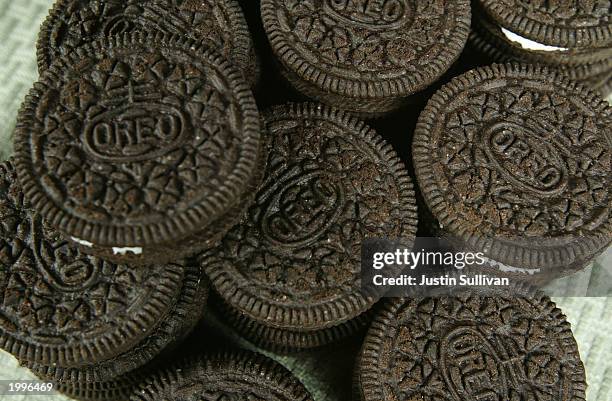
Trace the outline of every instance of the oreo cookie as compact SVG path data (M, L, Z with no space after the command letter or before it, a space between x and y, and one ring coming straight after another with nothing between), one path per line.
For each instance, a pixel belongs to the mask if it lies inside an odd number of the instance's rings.
M208 46L214 48L228 60L232 61L244 74L247 81L254 87L257 80L257 58L248 27L239 3L235 0L107 0L103 2L96 0L57 0L41 28L37 45L38 66L41 74L57 59L65 56L84 44L115 35L136 31L158 30L166 33L186 36L198 42L206 42Z
M185 268L183 284L178 298L164 318L157 322L154 329L141 342L124 352L108 360L102 361L90 366L64 367L56 364L46 365L26 362L22 363L44 380L50 380L64 386L68 392L95 397L109 396L109 391L120 391L127 392L127 386L134 385L134 379L130 378L127 382L121 375L138 370L140 376L162 362L192 331L203 315L207 301L209 288L207 280L203 279L199 268L189 264Z
M473 31L469 41L471 47L498 62L508 62L513 61L546 65L562 71L572 78L589 85L607 97L608 82L612 76L612 23L609 19L610 9L606 2L584 3L527 3L514 0L495 1L482 0L475 2Z
M4 268L0 276L0 292L3 300L0 324L0 346L38 374L48 378L63 381L107 380L147 363L179 337L185 335L201 315L208 291L207 282L202 281L199 268L192 266L186 267L174 264L150 266L136 269L123 265L117 265L84 254L73 248L42 220L40 216L30 210L22 195L12 163L8 162L0 165L0 260Z
M516 289L480 293L473 291L449 296L430 298L400 298L389 300L370 328L363 346L356 371L356 388L361 401L405 401L419 399L477 400L548 399L558 401L585 400L586 380L576 341L563 314L549 298L538 293L522 292Z
M169 369L163 370L151 376L146 383L133 393L129 401L167 401L189 399L238 399L284 401L312 401L313 399L303 385L288 371L280 365L264 356L244 351L238 352L223 352L189 359Z
M106 362L87 368L63 368L26 364L40 379L53 381L58 391L74 399L85 401L109 401L128 400L130 395L143 383L145 378L156 369L168 364L175 352L203 318L208 298L209 288L208 281L195 265L186 265L186 272L180 296L173 308L163 321L159 322L158 327L134 348Z
M425 89L439 79L458 58L468 38L471 13L469 0L425 2L415 2L403 0L379 0L373 1L335 0L288 2L280 0L261 0L261 14L268 38L281 66L281 71L296 89L313 99L366 116L377 116L394 110L407 102L406 98Z
M364 239L374 237L402 238L407 241L414 241L417 225L417 217L413 187L404 166L390 146L364 123L346 113L317 104L292 104L273 108L264 116L269 138L269 155L263 183L246 215L224 238L218 247L200 256L201 263L223 305L222 316L246 338L263 347L290 350L321 346L352 334L368 322L367 312L382 295L376 292L360 289L360 272L361 244Z
M596 94L558 74L541 67L522 65L494 65L471 71L456 78L434 95L420 117L413 141L413 154L415 171L425 202L438 222L440 230L461 249L483 253L488 262L484 268L495 273L547 281L573 272L585 267L612 243L612 174L611 166L612 148L607 136L612 128L612 108Z
M118 263L143 264L176 261L212 247L237 220L249 202L252 186L257 184L263 148L259 117L252 94L240 74L216 53L187 39L155 33L135 33L85 45L51 66L31 91L19 114L15 135L16 165L26 198L47 221L82 250Z
M566 48L587 48L605 50L609 51L612 45L612 22L610 18L610 5L608 1L588 2L563 2L526 2L519 0L478 0L478 4L496 22L514 33L541 44Z

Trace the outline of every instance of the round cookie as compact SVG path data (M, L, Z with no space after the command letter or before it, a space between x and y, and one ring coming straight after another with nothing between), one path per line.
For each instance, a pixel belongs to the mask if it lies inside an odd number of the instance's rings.
M84 254L73 248L52 229L45 225L40 217L31 211L24 201L11 162L0 165L0 259L4 267L0 275L0 291L3 301L0 323L0 346L26 364L49 366L82 368L114 359L136 346L157 330L158 324L174 309L186 276L185 268L178 265L160 265L134 269L124 265L116 265Z
M379 0L366 2L351 0L311 0L301 1L261 0L261 10L263 22L273 50L281 65L281 71L294 87L304 94L319 101L366 116L377 116L396 109L406 102L406 98L430 86L446 72L459 56L467 40L470 28L470 4L468 0L424 2L409 0Z
M535 64L542 64L561 71L573 79L577 80L606 95L604 81L612 72L612 46L582 41L577 42L568 47L560 41L543 43L535 42L526 37L535 29L536 24L521 25L520 29L513 32L510 21L496 19L481 1L474 6L473 30L468 41L469 47L497 62L517 62ZM555 18L562 25L563 16L569 18L571 12L552 16L545 17L546 11L533 11L525 12L531 18L539 18L544 22L554 25ZM587 4L579 6L575 11L574 20L588 21L589 17L579 13L587 11L579 9ZM580 28L574 25L573 35L580 35ZM530 7L538 9L537 5L523 5L519 7ZM599 7L604 3L598 3L595 8ZM602 43L606 42L600 37Z
M604 65L611 69L612 47L572 47L566 48L541 44L530 40L510 31L490 18L477 4L473 12L473 31L480 37L499 51L503 55L526 62L556 64L569 69L589 64Z
M361 243L365 238L385 237L413 241L416 234L417 218L413 187L403 165L389 145L365 124L346 113L317 104L292 104L274 108L264 116L269 139L269 155L263 183L245 217L224 238L219 246L201 256L201 262L215 290L226 305L225 317L246 339L271 348L309 348L324 345L350 334L367 322L367 315L363 315L381 296L379 292L360 289L360 271Z
M61 0L57 0L41 28L37 45L38 66L41 74L50 66L53 61L70 53L76 48L88 43L110 36L141 30L158 30L166 33L186 36L198 42L204 41L243 71L246 79L254 87L257 81L257 57L244 15L237 0Z
M371 323L376 305L371 309L348 321L331 327L313 331L304 331L273 327L255 322L249 316L230 306L219 297L212 295L210 308L217 312L219 317L243 337L256 346L281 354L287 354L316 348L342 340L363 332Z
M456 400L520 400L535 399L561 401L585 400L586 381L584 367L569 324L562 313L549 298L540 294L519 292L515 289L480 293L472 291L452 296L429 298L399 298L390 300L371 326L361 352L356 373L357 392L361 401Z
M587 47L592 48L608 48L612 46L612 4L609 0L599 1L535 1L513 0L478 0L478 5L483 8L489 17L500 25L519 35L542 44L567 48Z
M161 371L151 376L146 383L133 393L129 401L171 401L203 399L246 399L256 401L309 401L313 400L304 386L288 371L280 365L270 359L260 355L244 351L238 352L222 352L190 359L169 369Z
M181 37L137 32L86 45L60 60L46 71L30 93L19 114L15 137L16 165L25 195L49 223L83 250L112 261L140 264L176 261L213 246L240 216L257 178L263 144L258 113L251 92L238 72L214 52Z
M110 401L127 400L133 391L144 382L145 377L161 366L168 363L174 351L192 331L203 316L208 298L209 284L196 265L188 265L180 297L173 309L155 331L134 348L106 363L102 363L85 369L64 369L33 365L27 366L43 380L51 380L55 383L57 390L71 398L84 401Z
M611 169L612 148L606 137L612 126L612 109L598 96L561 75L540 67L516 65L495 65L471 71L455 79L435 94L420 117L413 141L413 154L416 175L426 203L444 232L462 249L483 252L493 272L517 274L522 277L554 278L583 268L612 242Z
M125 352L110 359L92 365L75 367L52 366L29 363L24 364L42 379L54 381L65 386L66 391L93 396L108 396L107 390L127 391L126 386L134 384L132 379L126 381L122 375L127 372L132 372L138 370L141 375L148 371L172 352L190 333L203 316L208 296L209 287L208 280L202 277L201 269L193 265L186 265L181 293L174 305L164 318L159 321L155 329L150 333L142 341Z

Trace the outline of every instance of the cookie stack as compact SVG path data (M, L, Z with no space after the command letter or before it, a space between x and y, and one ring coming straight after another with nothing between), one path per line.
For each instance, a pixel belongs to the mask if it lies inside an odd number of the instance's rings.
M473 31L469 41L471 47L488 56L494 61L503 62L513 61L534 64L542 64L561 71L572 79L580 82L598 91L606 98L612 91L612 20L610 6L608 1L578 2L544 2L540 1L528 2L513 0L475 0L474 5Z
M544 282L582 270L611 245L612 237L612 170L612 150L606 136L612 127L612 109L600 97L564 76L541 67L512 65L494 65L469 72L455 79L432 97L420 118L414 135L413 155L416 174L426 206L433 216L437 231L448 239L459 249L483 253L487 259L486 265L477 267L493 274Z
M303 1L261 0L261 16L268 39L279 64L281 73L298 91L311 98L368 117L381 116L417 100L413 96L435 83L459 57L469 36L471 11L468 0L422 2L398 1Z
M22 105L14 135L15 157L0 166L0 345L41 378L53 381L61 392L81 400L133 400L236 399L306 401L314 399L296 377L275 362L258 354L234 349L222 351L215 339L225 335L203 320L210 282L212 318L241 338L242 344L277 358L281 354L301 355L367 333L362 351L345 355L357 364L352 385L356 398L365 401L431 399L585 399L585 372L567 321L550 299L521 282L534 277L543 282L581 270L612 243L611 108L595 93L571 79L602 79L609 69L610 45L600 7L593 4L592 19L580 17L580 7L563 11L571 26L558 32L518 22L491 2L479 2L472 44L485 43L479 30L487 23L543 35L542 44L562 47L545 56L562 71L511 63L480 68L459 76L430 96L454 72L470 33L471 6L468 0L416 2L401 0L261 0L261 13L244 14L237 0L58 0L40 31L38 46L40 77ZM512 288L487 292L466 291L437 297L386 299L384 290L362 285L362 245L367 239L388 238L414 244L420 220L458 249L484 253L484 271L517 279ZM510 47L498 47L505 60L539 61ZM422 112L416 129L403 119ZM417 188L407 168L413 165Z
M369 127L351 115L328 107L310 103L275 107L264 114L265 127L269 137L267 166L262 184L245 218L228 233L217 248L202 255L201 263L220 298L224 316L244 337L261 346L277 350L305 349L325 345L356 333L369 322L369 310L384 294L360 288L361 244L366 238L386 236L414 242L417 228L417 214L412 183L400 161L391 147Z
M585 374L577 346L565 317L547 297L524 288L516 287L508 290L479 293L474 290L436 298L399 298L387 303L370 328L359 357L355 376L356 398L363 401L433 399L441 395L450 399L478 399L503 400L522 399L585 400Z
M83 253L75 248L35 212L25 200L12 162L0 163L0 214L2 221L0 232L0 243L2 270L0 277L0 292L2 296L2 324L0 328L0 345L41 378L61 383L76 393L89 383L107 383L128 372L140 369L161 354L168 351L191 331L202 316L208 293L208 284L197 265L169 263L135 268L122 264L116 264Z

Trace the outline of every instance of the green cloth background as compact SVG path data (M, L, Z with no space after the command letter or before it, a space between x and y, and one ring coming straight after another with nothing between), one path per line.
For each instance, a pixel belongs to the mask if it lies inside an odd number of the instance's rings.
M39 27L53 0L0 0L0 160L8 157L12 151L11 138L18 109L26 93L37 77L35 43ZM578 341L582 358L586 365L589 385L587 396L588 401L612 401L612 298L556 298L556 302L568 317ZM350 390L352 360L339 356L357 352L359 345L357 340L316 352L288 357L276 358L300 377L318 401L348 401L347 394ZM13 357L0 350L0 380L35 379L26 369L21 368ZM607 276L587 272L566 280L564 285L595 285L611 288L612 284L605 277L603 282L598 278ZM62 396L0 396L1 401L45 400L56 401L68 399ZM612 252L608 251L593 271L612 270Z

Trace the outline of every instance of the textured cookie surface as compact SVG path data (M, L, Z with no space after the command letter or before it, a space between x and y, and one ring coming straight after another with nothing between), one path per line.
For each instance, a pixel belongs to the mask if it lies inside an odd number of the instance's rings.
M459 55L467 39L470 22L470 6L467 0L426 2L407 0L387 0L365 1L344 0L302 1L262 0L262 17L273 49L284 65L303 80L325 92L365 99L370 98L407 96L428 86L445 72Z
M81 45L110 36L138 30L158 30L167 33L185 35L197 41L205 41L227 59L233 61L240 67L248 71L247 80L255 74L255 60L253 56L253 45L240 6L236 0L89 0L58 0L54 6L42 27L38 42L38 57L40 73L44 72L55 59L70 52Z
M347 114L315 104L278 106L266 115L266 124L270 139L270 154L263 184L245 218L225 236L220 246L203 257L203 265L216 290L226 302L245 316L271 327L300 330L318 330L339 324L356 317L371 307L377 298L375 294L367 294L359 288L361 247L362 240L369 237L403 238L412 241L416 231L416 209L412 185L404 167L389 145L363 123Z
M136 378L145 374L161 363L184 339L191 331L203 315L207 301L209 288L208 281L203 278L199 266L186 264L183 269L184 273L180 293L172 307L158 323L154 330L150 331L142 341L113 358L84 366L75 367L49 366L33 363L23 363L31 370L40 377L46 380L52 380L59 384L64 384L63 391L75 395L93 397L109 397L113 392L126 394L135 384Z
M130 348L147 336L172 307L181 288L184 272L182 267L173 265L134 269L121 265L116 265L82 254L72 248L25 206L12 164L6 163L0 166L0 261L3 267L0 273L0 298L2 302L2 312L0 320L0 346L22 360L46 365L77 366L111 358Z
M138 247L165 242L174 242L198 232L216 229L210 226L240 201L257 165L261 143L258 114L251 94L239 73L219 56L186 39L155 34L136 33L86 45L50 68L31 92L20 113L15 136L18 172L26 195L34 206L54 227L83 244L112 247ZM117 252L135 251L129 248Z
M480 295L473 292L455 297L399 299L390 302L373 324L364 343L358 369L359 392L363 401L454 400L521 400L572 401L585 400L585 373L572 332L562 313L546 296L521 296L514 292L504 292L493 295Z
M176 401L225 400L274 401L312 401L312 398L302 384L286 370L281 366L271 360L260 355L244 352L235 353L225 352L214 355L206 355L197 359L193 359L177 365L173 368L159 372L148 379L146 384L132 395L130 401Z
M516 38L512 39L498 26L496 22L490 21L484 13L475 10L474 15L473 28L468 41L468 47L489 58L491 62L516 62L528 64L541 64L561 72L571 78L599 92L607 98L606 84L612 73L612 47L600 48L574 48L570 49L550 48L546 50L530 48L524 48L521 43L517 42Z
M609 47L612 43L612 2L608 0L598 1L584 1L576 0L554 1L495 0L479 0L479 3L493 19L516 34L547 45L566 47Z
M557 269L587 261L608 245L612 239L611 198L612 192L611 149L606 137L611 128L612 112L608 105L596 95L562 77L536 67L496 65L472 71L454 80L434 96L421 116L414 138L413 151L416 173L427 204L446 231L470 246L484 251L488 257L507 265L539 271Z

